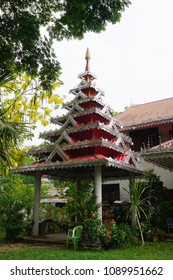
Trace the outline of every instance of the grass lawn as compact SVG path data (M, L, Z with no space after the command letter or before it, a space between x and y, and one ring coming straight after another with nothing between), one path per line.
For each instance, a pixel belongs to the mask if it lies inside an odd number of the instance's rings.
M122 249L117 249L105 251L101 250L101 249L93 251L85 250L74 251L73 249L66 249L56 246L57 245L51 246L37 246L22 244L10 244L6 245L4 244L0 244L0 260L117 260L173 260L173 242L157 242L155 243L148 243L143 247L140 246Z

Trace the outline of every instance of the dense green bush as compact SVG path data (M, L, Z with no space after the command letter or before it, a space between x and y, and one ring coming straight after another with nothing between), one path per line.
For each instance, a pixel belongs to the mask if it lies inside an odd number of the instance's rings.
M156 206L158 207L152 208L152 211L150 215L150 226L153 227L157 227L161 229L166 231L167 229L167 218L173 215L172 213L173 209L173 201L160 201L160 203Z
M90 247L94 244L99 237L99 235L101 227L101 219L99 219L95 213L91 213L91 214L90 218L84 220L84 230L83 237L85 242L89 244Z
M96 214L92 213L90 218L85 220L84 228L84 232L85 242L88 243L91 247L99 238L101 245L102 249L117 248L123 248L133 246L139 244L139 234L136 230L132 230L130 226L127 224L121 223L123 224L117 224L113 221L110 229L107 229L105 225L101 223L101 221L97 216Z
M82 222L86 219L90 218L91 211L92 212L96 212L99 207L101 206L96 203L96 198L93 191L94 189L93 185L86 182L82 181L80 187L81 188L77 188L76 184L72 184L72 183L69 185L69 189L67 193L68 198L68 202L66 206L65 207L65 213L67 217L71 222L76 220Z
M33 203L33 185L29 182L24 184L23 178L19 175L14 175L14 174L5 178L0 176L0 226L3 228L6 240L15 240L20 238L27 233L29 226L30 221L31 223L31 218Z
M123 248L136 245L139 243L139 235L137 231L130 228L129 224L123 223L122 224L116 225L116 224L112 227L112 231L110 235L111 237L111 244L113 248Z
M132 246L139 244L139 240L137 231L131 229L131 227L127 224L121 224L117 225L116 223L112 223L112 227L111 230L108 230L103 224L102 226L99 230L99 238L103 249L107 249L112 248L110 249L117 248L124 248Z

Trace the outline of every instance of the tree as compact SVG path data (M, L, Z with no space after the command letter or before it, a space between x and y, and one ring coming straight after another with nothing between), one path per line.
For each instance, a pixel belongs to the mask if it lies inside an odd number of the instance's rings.
M33 204L33 197L34 193L33 182L32 178L27 177L27 181L20 175L13 174L7 177L9 178L0 177L0 225L4 231L6 240L14 240L19 238L26 233L28 226L31 221L31 217Z
M78 0L14 0L0 0L0 65L1 75L10 71L15 72L25 72L33 77L39 77L40 81L40 86L46 90L51 91L53 83L57 81L61 70L60 65L56 58L55 53L52 47L54 39L58 40L76 38L81 40L87 31L99 32L103 31L109 22L114 24L120 20L121 14L124 10L130 4L130 0Z
M44 126L50 123L50 115L52 111L58 107L63 103L63 98L59 97L55 90L61 84L58 82L53 82L51 91L44 90L39 84L37 80L33 81L32 77L24 73L15 75L8 73L0 76L0 107L5 109L1 113L6 120L16 122L27 122L35 124L39 121Z
M161 202L163 201L164 197L164 190L167 189L163 186L163 182L161 180L159 175L157 175L153 169L149 170L146 170L145 173L145 177L146 183L149 188L149 196L151 205L156 208L160 203Z
M50 120L50 115L52 111L50 107L56 108L63 102L61 98L54 92L48 92L40 88L38 84L34 89L32 86L32 81L31 77L24 73L19 76L13 75L12 73L8 73L0 76L0 170L4 173L8 170L9 166L13 166L17 164L20 160L24 153L24 150L18 150L25 139L32 137L31 129L35 127L30 124L34 124L39 121L43 125L49 124ZM55 89L60 84L55 83L51 86Z
M8 123L9 122L4 122L3 119L0 119L0 170L4 175L8 172L9 167L13 165L16 161L15 157L16 153L15 147L17 147L23 142L25 138L28 134L29 133L27 129L23 124L19 124L14 122Z
M86 182L82 181L81 184L80 189L79 187L78 189L76 185L71 183L69 186L69 190L67 191L68 201L67 205L65 207L65 211L69 219L72 221L75 219L78 221L82 222L86 219L90 218L92 212L96 212L100 206L96 202L96 198L93 192L93 186L89 184Z
M31 135L31 133L29 129L30 128L27 124L15 122L13 121L10 122L8 118L7 111L2 105L0 101L0 170L3 174L7 172L9 167L13 165L16 161L16 148L20 147L20 146L27 137L28 139ZM0 77L0 95L1 93L1 87L6 83L9 78L5 77Z
M170 204L165 199L164 192L166 189L163 184L163 181L161 181L160 176L156 174L154 170L152 169L150 170L145 171L145 177L146 183L149 188L148 189L150 204L150 216L149 225L152 229L152 227L158 228L163 230L167 230L167 219L171 213L171 209Z

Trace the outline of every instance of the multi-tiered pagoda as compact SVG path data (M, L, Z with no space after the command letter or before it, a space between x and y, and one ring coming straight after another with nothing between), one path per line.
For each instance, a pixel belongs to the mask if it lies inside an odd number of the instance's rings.
M119 131L121 125L115 119L109 106L105 105L103 98L104 94L95 84L95 77L90 71L89 64L90 56L88 48L85 56L86 63L85 72L79 75L80 81L79 85L69 92L74 95L74 99L63 106L67 111L66 115L56 117L52 119L52 123L57 124L58 128L55 130L42 133L40 137L48 141L50 145L32 150L32 155L37 157L39 161L29 165L19 167L16 172L27 174L36 174L35 203L35 212L34 216L35 226L34 235L37 235L38 227L39 210L38 206L39 192L41 181L41 176L46 175L67 180L75 180L79 183L83 179L93 180L95 183L95 193L99 204L102 200L102 180L126 178L133 174L133 175L141 173L138 166L137 161L130 147L132 143L130 138ZM101 208L99 214L102 215ZM112 98L118 98L114 96Z

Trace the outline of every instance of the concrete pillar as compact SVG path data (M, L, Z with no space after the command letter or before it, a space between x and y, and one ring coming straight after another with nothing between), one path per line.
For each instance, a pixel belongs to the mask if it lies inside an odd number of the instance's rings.
M95 171L94 175L95 183L95 188L96 202L97 204L101 204L102 202L102 173L101 166L95 166ZM98 217L102 219L102 207L103 206L99 207L98 212Z
M41 172L36 172L35 177L35 181L34 196L34 200L33 217L33 223L32 232L32 236L38 236L39 234L39 218L40 202L40 197L41 181Z

